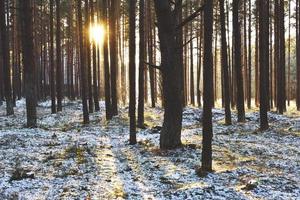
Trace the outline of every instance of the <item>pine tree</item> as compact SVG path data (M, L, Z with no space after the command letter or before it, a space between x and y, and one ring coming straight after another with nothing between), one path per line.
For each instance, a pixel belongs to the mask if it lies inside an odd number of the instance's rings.
M57 110L58 112L62 111L62 87L63 83L62 78L62 71L61 52L61 23L60 4L60 0L55 0L56 4L56 84L57 102Z
M225 15L224 0L219 0L220 8L220 15L221 33L221 37L222 45L221 43L222 55L221 57L222 61L222 66L223 82L224 86L225 108L225 121L226 125L231 125L231 119L230 100L230 94L228 68L228 61L227 48L225 20Z
M19 0L20 6L20 19L22 20L21 24L22 36L23 64L24 68L24 75L26 84L25 85L26 102L27 122L27 127L33 128L37 126L37 113L36 109L37 99L36 78L36 68L34 56L33 28L33 18L32 13L31 0Z
M296 0L296 66L297 64L296 71L297 76L296 74L297 79L296 84L297 84L296 89L296 98L297 110L300 111L300 9L300 5L299 0Z
M117 73L118 57L117 52L118 54L117 35L117 13L120 2L119 0L114 0L112 1L111 2L110 8L109 23L109 28L110 28L109 32L109 36L110 56L110 72L111 80L110 78L111 84L111 111L113 116L117 115L118 113L118 106L117 85Z
M5 7L4 0L0 0L0 25L1 43L0 41L2 53L3 69L3 75L4 89L6 104L6 111L7 115L13 115L14 113L13 106L12 91L11 80L10 82L11 76L11 70L10 61L9 46L8 27L7 27L5 19L6 19L5 14Z
M140 0L139 5L139 36L140 40L139 45L139 89L138 108L138 127L143 128L144 128L144 106L145 94L144 90L145 86L144 79L145 81L145 71L144 67L145 57L145 36L144 27L145 9L144 0Z
M49 55L50 73L50 84L51 102L51 111L52 113L56 113L56 100L55 79L55 75L54 56L54 30L53 32L54 26L54 21L53 23L54 13L53 9L54 5L54 0L50 0L50 26L49 24L50 32L50 44Z
M243 76L242 69L241 58L242 60L241 53L241 34L240 23L239 12L241 0L233 0L233 25L234 45L234 63L236 79L237 97L238 122L244 122L245 120L244 96Z
M210 0L205 0L204 17L204 47L203 70L203 127L203 138L202 143L203 149L202 147L201 170L204 172L212 172L212 139L213 135L212 118L213 93L213 68L212 45L213 23L213 2Z
M81 81L81 91L83 110L83 122L84 124L88 124L89 122L89 116L87 98L87 84L86 70L85 59L84 46L83 42L84 42L83 30L82 13L82 4L81 0L77 0L77 4L78 20L79 37L80 57L80 61Z
M267 84L269 81L267 74L269 73L268 69L269 69L269 28L269 0L259 0L259 49L260 77L260 130L264 130L268 129L269 125L268 124L268 114L267 114L269 102L268 95L268 89Z
M107 12L108 6L108 0L103 0L103 6L102 10L103 16L102 15L103 24L105 28L105 33L104 42L103 46L104 46L103 52L104 60L104 74L105 84L104 82L105 88L105 102L106 114L106 118L107 120L111 120L113 115L112 113L111 96L111 90L110 71L109 55L108 44L108 39L109 39L108 35L109 31L108 26L108 16Z
M159 68L162 74L163 102L165 110L163 126L160 135L160 147L163 149L170 149L175 148L181 145L182 112L182 82L181 84L182 76L181 78L182 67L180 63L180 57L178 49L183 47L177 45L176 38L176 31L182 24L177 25L176 22L178 16L173 15L171 3L167 0L156 0L154 1L157 18L158 33L160 41L161 59L161 66L157 68Z
M135 79L136 73L136 64L135 60L136 52L135 31L136 11L136 0L130 0L129 5L129 107L130 127L130 138L129 142L133 145L137 143L136 136L136 77Z

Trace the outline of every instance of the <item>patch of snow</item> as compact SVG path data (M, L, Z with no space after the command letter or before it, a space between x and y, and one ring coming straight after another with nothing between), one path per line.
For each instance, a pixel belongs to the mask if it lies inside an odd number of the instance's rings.
M129 132L128 121L128 108L120 109L120 114L108 123L104 118L104 103L101 101L101 112L97 112L90 115L90 126L82 126L82 119L81 102L64 100L63 112L51 115L51 101L40 102L38 108L38 121L39 127L35 129L24 128L25 122L25 99L18 101L14 116L6 117L4 104L0 108L0 199L150 199L296 199L300 199L300 141L299 136L288 128L297 126L297 119L293 119L273 113L269 113L270 123L270 129L264 132L258 131L259 113L246 113L247 123L236 123L236 114L232 113L234 124L230 126L224 126L224 111L220 109L213 109L214 132L213 147L213 165L215 172L203 178L197 176L195 170L201 161L202 131L201 124L202 110L189 107L184 110L182 140L184 144L182 148L170 151L159 151L159 131L162 124L163 111L159 108L146 108L146 124L150 124L149 128L137 131L138 144L134 146L128 145ZM18 170L25 171L35 176L31 178L21 177L21 180L12 180L12 175Z

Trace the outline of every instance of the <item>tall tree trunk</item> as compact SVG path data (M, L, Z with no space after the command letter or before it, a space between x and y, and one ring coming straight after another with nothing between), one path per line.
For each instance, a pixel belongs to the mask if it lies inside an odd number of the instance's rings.
M268 91L267 85L269 81L267 74L269 73L269 18L269 0L259 0L259 49L260 55L259 53L260 73L260 128L261 130L265 130L269 128L268 121L268 114L267 114L269 102Z
M224 0L219 0L220 11L220 15L221 33L221 37L222 45L221 43L222 53L222 64L224 91L224 95L225 99L224 104L225 102L225 124L227 125L231 125L231 119L230 100L229 84L228 65L228 60L227 49L226 32L225 17L224 4Z
M129 89L130 93L129 102L129 107L130 127L130 138L129 142L133 145L137 143L136 138L136 64L135 60L136 54L135 30L136 12L136 0L130 0L129 5Z
M287 89L287 94L288 106L290 106L291 94L291 0L288 0L288 74Z
M49 17L50 23L50 44L49 54L50 74L50 83L51 101L51 111L52 113L56 113L56 100L55 79L55 75L54 56L54 33L53 28L54 30L54 24L53 20L54 16L53 13L54 13L53 9L54 5L54 0L50 0L50 19Z
M88 36L88 32L90 25L90 20L89 5L89 1L87 0L85 0L85 27L87 35L85 38L85 49L86 57L87 73L87 77L88 101L88 105L89 113L93 113L94 111L93 95L92 82L92 77L91 58L91 48L90 37Z
M300 9L299 0L296 0L296 35L297 33L296 40L296 61L297 65L296 69L297 73L297 78L296 85L297 83L296 90L296 98L297 110L300 111L300 12L299 7Z
M4 0L0 0L0 24L1 44L3 63L4 89L6 104L6 111L7 115L13 115L14 113L13 106L12 91L11 78L11 74L9 47L8 27L6 24L5 19L6 19L5 14L5 9Z
M271 16L269 23L270 25L269 37L270 43L270 47L269 52L270 50L269 57L269 72L270 70L269 76L270 80L268 81L270 82L269 89L269 93L270 109L273 109L274 105L273 103L274 99L274 71L273 54L273 21ZM269 3L270 5L269 11L269 15L272 16L273 7L273 5Z
M37 114L36 110L37 98L37 93L35 80L36 80L34 53L33 30L33 20L32 13L31 0L19 0L20 4L20 18L22 21L22 37L23 61L25 81L26 82L25 87L26 101L27 123L27 127L33 128L37 126Z
M205 0L204 17L204 47L203 70L203 98L204 102L203 105L203 126L202 155L201 162L202 164L201 169L206 172L212 172L212 140L213 136L212 117L213 93L213 68L212 45L213 21L213 2L210 0Z
M62 74L61 49L61 28L60 5L60 0L55 0L56 2L56 43L56 84L57 102L57 110L58 112L62 111L62 86L63 88Z
M148 49L149 55L149 63L151 63L155 64L154 53L155 45L154 40L155 34L153 34L155 27L153 27L153 21L152 16L151 7L149 4L148 10L150 19L149 20L149 51ZM150 87L151 104L152 105L150 106L154 108L156 104L155 89L155 69L151 67L149 69Z
M181 72L180 57L178 49L183 47L177 45L176 38L176 32L177 24L176 22L177 16L174 17L171 8L171 3L167 0L154 0L158 24L158 33L160 41L161 59L162 85L163 83L163 95L164 107L165 109L163 126L160 135L160 145L161 149L170 149L175 148L181 145L182 112L182 88L181 79L182 81Z
M193 24L191 21L190 30L190 93L191 103L194 107L195 103L195 102L194 85L194 58L193 54L194 50L193 41Z
M99 48L98 43L97 45L95 41L92 44L92 51L93 69L93 81L92 85L93 89L93 94L95 109L96 112L100 111L99 98L99 94L98 89L99 91L98 84L98 79L97 72L98 74L97 64L97 48ZM94 24L95 24L95 17L94 8L94 4L93 0L90 0L91 16L91 23ZM99 60L98 60L99 63L101 61Z
M4 79L3 81L4 77L3 68L2 50L2 46L1 33L0 36L0 105L3 105L4 95Z
M241 59L241 33L239 17L240 0L233 0L233 25L234 41L235 39L234 46L234 53L236 77L237 93L237 102L238 118L238 122L244 122L245 120L244 98L243 81L243 77Z
M277 18L277 32L278 36L277 41L278 42L277 49L278 64L277 65L277 108L279 113L282 115L285 109L286 96L285 89L285 39L284 18L284 1L282 0L275 0L275 7Z
M198 46L199 50L198 57L198 61L197 78L197 98L198 106L201 107L202 105L200 83L201 85L201 76L202 60L202 52L203 30L203 14L201 15L200 28L199 41Z
M145 9L144 0L140 0L139 5L139 36L140 40L139 45L139 90L138 109L138 127L143 128L144 128L144 86L145 88L144 81L144 70L145 50L145 41L144 22L144 17Z
M256 31L255 38L255 104L258 108L259 104L259 42L259 32L258 34L259 29L258 24L259 24L258 20L259 22L258 4L259 2L260 1L256 0L255 4L256 8L255 13L255 33Z
M106 115L106 119L111 121L112 117L111 98L111 89L110 74L110 70L108 50L108 37L107 33L109 33L108 24L108 18L107 14L108 4L108 0L103 0L103 21L106 33L104 39L104 48L103 52L104 60L104 71L105 85L105 99Z
M243 0L243 40L242 44L243 48L243 64L244 86L244 92L245 96L244 97L247 104L248 106L248 99L249 101L248 94L248 59L247 40L247 8L246 1L248 0Z
M122 18L122 44L121 42L122 46L121 53L122 51L121 68L121 82L122 82L121 86L122 100L123 104L126 104L127 94L127 85L126 72L125 55L125 47L126 43L125 32L125 16L123 13ZM150 58L150 55L149 56Z
M77 0L77 4L78 20L79 38L80 56L80 60L81 80L81 91L83 110L83 122L84 124L88 124L89 122L89 118L88 105L86 93L87 91L87 82L85 61L84 44L83 45L84 39L83 32L82 13L82 4L81 0Z
M218 17L216 14L215 19L216 19L215 22L215 30L212 31L215 31L214 46L214 62L213 75L214 73L213 79L214 77L213 86L213 90L214 90L213 94L213 98L214 100L212 105L214 109L215 107L215 103L217 100L217 65L218 57L217 53L219 52L217 52L218 46ZM215 9L215 12L217 12L217 9Z
M118 107L117 86L117 72L118 58L117 51L118 53L117 44L117 15L119 4L119 0L114 0L112 1L111 2L110 12L109 23L109 29L110 27L109 34L110 58L111 86L111 107L112 115L114 116L118 114Z
M251 5L251 0L249 0L248 17L248 96L247 94L248 98L247 105L248 109L251 109L252 91L251 93L252 88L251 83L252 85L252 80L251 82L252 76L252 43L251 45L252 39L251 40L252 30L252 20Z

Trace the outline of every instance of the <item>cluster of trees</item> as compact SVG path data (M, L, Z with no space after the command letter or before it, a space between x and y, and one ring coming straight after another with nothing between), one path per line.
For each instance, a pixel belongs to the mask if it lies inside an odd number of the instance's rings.
M144 115L144 108L147 103L154 107L160 102L165 111L163 125L160 135L160 148L171 149L181 145L182 112L184 107L188 105L203 107L203 136L202 171L212 171L212 139L213 135L212 110L218 99L222 99L222 105L225 109L225 124L232 125L231 110L237 108L238 122L245 122L245 105L249 109L253 106L251 100L255 98L255 105L260 107L260 124L261 130L269 129L267 112L274 108L282 114L291 100L296 100L297 109L300 110L300 25L299 0L158 0L149 1L141 0L78 0L74 1L60 0L2 0L0 6L0 105L5 99L8 116L13 114L16 100L26 96L27 122L28 127L37 127L36 105L38 101L51 97L51 113L63 111L63 98L67 97L72 100L82 98L84 124L89 124L89 113L100 110L99 101L104 99L105 103L106 120L110 120L118 114L118 105L129 103L130 131L130 144L136 144L136 127L145 128ZM104 40L100 43L92 39L89 33L90 27L100 23L105 29Z

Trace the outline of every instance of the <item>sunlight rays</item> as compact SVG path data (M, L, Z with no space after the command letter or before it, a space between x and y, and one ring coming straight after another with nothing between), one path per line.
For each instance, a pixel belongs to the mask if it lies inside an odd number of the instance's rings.
M99 45L103 44L104 39L106 32L105 34L105 29L103 25L101 24L97 24L98 23L94 24L91 24L90 27L89 31L90 39L93 43L94 41L96 45L101 46Z

